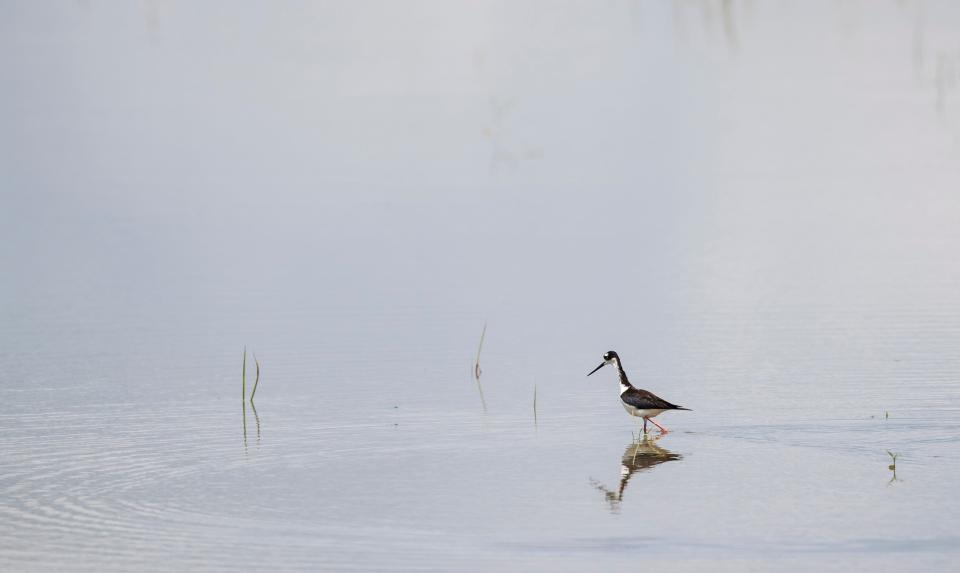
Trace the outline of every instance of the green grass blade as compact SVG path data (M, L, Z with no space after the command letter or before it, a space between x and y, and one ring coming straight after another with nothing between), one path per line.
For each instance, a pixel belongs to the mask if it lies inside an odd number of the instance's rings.
M481 375L481 371L479 362L486 331L487 327L487 323L485 321L483 328L479 344L475 362L474 373L476 379L479 380Z
M260 377L260 366L255 354L255 352L253 355L256 367L255 381L250 398L251 405L252 404L256 393Z
M537 388L536 383L534 387L533 398L533 409L535 420L536 422L537 416Z

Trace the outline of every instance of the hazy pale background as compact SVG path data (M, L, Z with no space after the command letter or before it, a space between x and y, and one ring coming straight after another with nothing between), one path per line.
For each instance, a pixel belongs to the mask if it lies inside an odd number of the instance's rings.
M953 485L960 466L960 5L952 2L206 2L0 2L0 453L0 564L9 569L320 569L635 568L637 561L678 570L943 568L957 559L960 506ZM633 424L617 403L613 373L583 377L611 347L619 351L635 383L695 410L662 418L675 432L658 443L683 457L634 476L615 514L588 480L614 483ZM239 373L243 346L255 350L265 370L258 398L263 437L242 431ZM483 323L484 411L470 372ZM887 449L901 453L898 482L889 483Z

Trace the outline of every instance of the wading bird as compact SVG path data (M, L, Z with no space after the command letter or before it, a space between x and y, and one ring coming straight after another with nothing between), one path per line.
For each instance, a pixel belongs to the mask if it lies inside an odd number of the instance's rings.
M615 351L608 351L603 356L603 362L586 376L591 375L607 364L613 364L617 369L621 387L620 398L623 406L630 415L642 418L644 422L643 432L647 433L647 421L658 427L662 433L668 433L667 429L651 419L668 410L690 410L683 407L672 404L648 391L635 388L629 381L620 361L619 357Z

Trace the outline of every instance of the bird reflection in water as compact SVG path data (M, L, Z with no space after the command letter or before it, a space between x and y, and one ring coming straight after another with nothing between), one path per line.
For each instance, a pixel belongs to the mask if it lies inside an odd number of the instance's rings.
M610 505L611 511L618 511L619 505L623 499L624 493L628 483L634 473L649 471L659 464L682 459L682 455L671 452L655 443L663 436L652 437L645 433L638 441L633 441L628 445L621 458L621 474L619 486L616 490L611 490L598 481L591 479L591 484L604 494L606 500Z

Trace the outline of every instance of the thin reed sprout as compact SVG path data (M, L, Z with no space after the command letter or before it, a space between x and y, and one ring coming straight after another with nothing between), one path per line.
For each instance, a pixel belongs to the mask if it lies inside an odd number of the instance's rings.
M474 375L482 405L483 411L487 412L487 407L480 380L480 377L482 373L480 366L480 357L487 327L487 323L485 321L483 328L477 352L474 368Z
M251 405L253 404L254 398L258 387L260 376L260 364L254 352L253 356L255 363L256 368L255 377L255 381L250 398Z
M535 383L534 387L533 398L533 411L535 422L536 425L537 421L537 386Z
M247 350L245 346L243 351L242 372L242 402L246 402L246 370L247 354Z
M479 380L482 372L480 366L480 357L487 327L487 323L485 322L483 327L481 336L477 352L475 363L474 372L475 378Z

